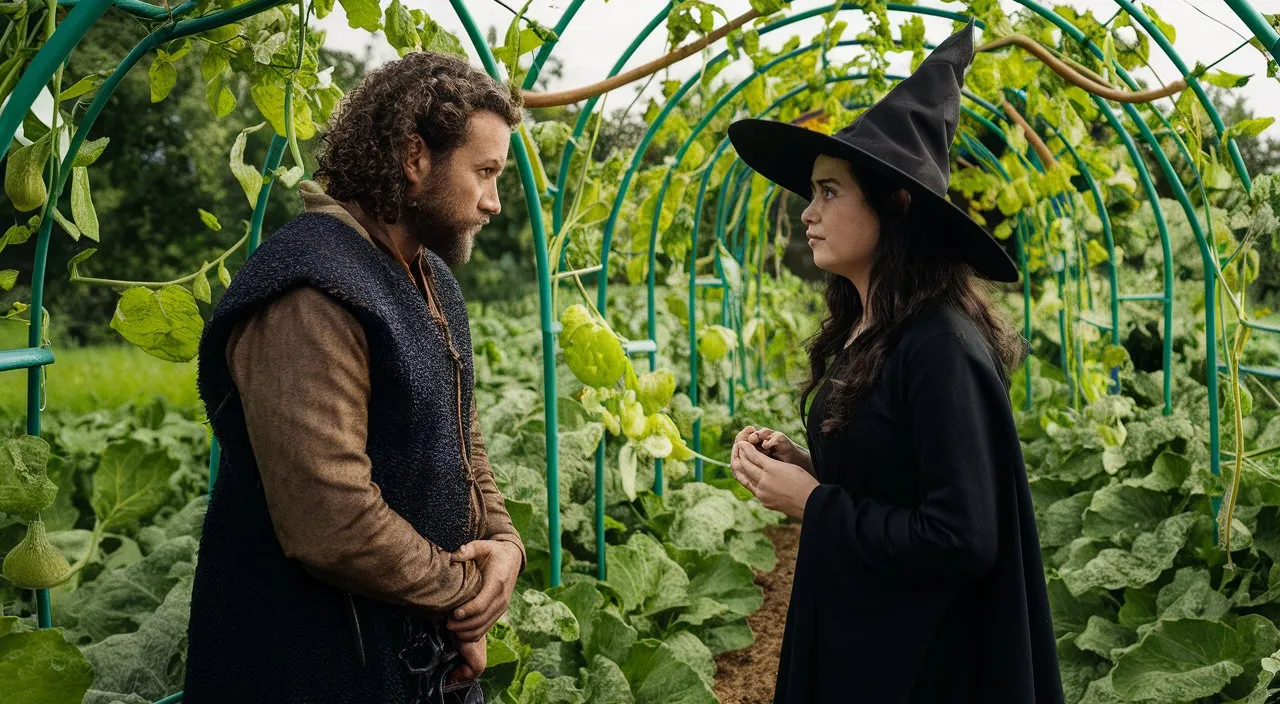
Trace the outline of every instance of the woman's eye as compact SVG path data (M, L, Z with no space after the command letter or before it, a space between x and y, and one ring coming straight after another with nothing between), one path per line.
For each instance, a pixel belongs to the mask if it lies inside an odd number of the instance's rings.
M823 190L824 197L827 199L831 199L835 196L834 191L828 187L824 187Z

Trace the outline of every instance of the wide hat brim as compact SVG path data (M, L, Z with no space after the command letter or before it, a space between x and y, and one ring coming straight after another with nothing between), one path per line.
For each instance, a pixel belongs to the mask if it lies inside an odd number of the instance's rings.
M758 119L744 119L730 125L728 135L738 154L746 164L770 181L808 200L812 199L810 183L813 165L818 156L825 154L870 169L911 194L911 209L923 227L931 229L944 243L972 266L978 275L997 282L1016 282L1020 280L1019 268L998 241L971 217L942 194L937 193L891 164L855 145L803 127L782 122Z

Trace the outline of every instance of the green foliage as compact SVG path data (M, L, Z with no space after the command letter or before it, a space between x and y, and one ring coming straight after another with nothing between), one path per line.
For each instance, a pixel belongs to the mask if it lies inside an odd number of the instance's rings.
M80 650L65 640L61 629L25 630L19 626L17 617L0 616L0 677L6 684L6 700L18 704L58 704L81 701L93 680L92 667Z
M815 326L821 297L781 265L786 238L757 231L789 220L756 177L740 200L726 203L727 237L690 242L691 231L717 232L717 203L734 192L729 155L708 163L731 119L760 112L784 91L807 86L770 116L789 121L820 107L808 125L829 133L888 90L888 56L899 49L924 57L924 21L892 15L879 0L863 4L862 48L847 60L808 51L750 82L695 139L692 128L731 87L717 63L673 107L638 164L627 198L617 198L635 143L664 107L659 100L603 117L578 138L564 174L560 165L579 108L544 110L520 130L540 190L564 190L564 225L547 252L555 271L596 265L611 213L615 285L606 319L578 304L563 311L557 380L565 587L547 592L546 441L538 309L528 297L529 213L508 206L461 277L466 288L513 304L472 312L477 394L495 473L529 553L529 566L508 615L490 635L489 698L512 702L710 702L713 655L751 643L744 618L761 603L751 570L772 569L777 558L761 530L780 518L747 498L720 466L734 432L748 421L800 436L794 380L809 372L801 342ZM1039 408L1018 418L1035 496L1068 701L1266 701L1280 663L1274 606L1280 598L1278 470L1267 448L1280 442L1272 396L1226 375L1217 400L1205 388L1203 311L1226 308L1225 337L1251 314L1247 285L1268 291L1279 247L1255 247L1276 230L1280 191L1265 175L1246 194L1220 144L1233 138L1257 174L1276 154L1260 136L1274 118L1229 112L1221 138L1192 90L1166 115L1143 109L1176 173L1156 169L1148 187L1088 95L1014 49L977 55L965 85L991 103L1013 100L1059 156L1056 167L1038 169L1022 131L962 117L961 131L993 154L965 153L951 181L971 215L1026 254L1034 359L1013 378L1013 402ZM69 238L54 237L51 259L68 262L72 281L50 281L55 336L101 341L103 320L134 347L60 351L43 387L52 408L92 409L140 399L116 378L167 391L177 410L195 407L191 365L205 314L242 260L233 243L268 184L266 235L293 214L292 188L315 163L305 150L364 67L325 50L305 11L327 15L333 0L285 6L158 48L144 72L127 75L89 140L71 162L70 187L50 215ZM178 688L207 461L207 432L201 424L158 402L110 412L48 416L42 440L11 432L0 459L0 550L75 562L55 596L66 633L31 634L0 620L0 680L55 682L64 690L21 689L44 701L101 701L155 700ZM1103 51L1104 62L1025 12L1008 16L995 0L969 0L961 10L982 20L993 36L1024 33L1109 81L1150 61L1150 39L1124 12L1111 23L1064 5L1054 9ZM0 247L24 247L39 228L57 150L70 136L30 115L10 152L4 181L13 216ZM111 68L151 25L109 13L82 42L58 85L59 123L74 123ZM1172 340L1176 406L1163 413L1158 307L1124 304L1117 338L1102 333L1105 268L1115 256L1123 292L1161 290L1165 260L1160 227L1168 229L1176 316L1162 332ZM395 51L466 52L424 11L393 0L340 0L351 27L382 32ZM556 36L520 11L494 51L514 84L524 80L533 51ZM684 0L667 17L667 38L674 45L711 32L728 18L714 2ZM806 41L798 36L762 47L757 25L733 33L729 51L758 67ZM603 460L608 580L596 581L595 477L597 456ZM1208 473L1208 403L1222 410L1224 460L1239 459L1226 479ZM1205 301L1198 223L1223 268L1221 300ZM0 270L5 309L23 314L31 267ZM289 137L293 164L263 175L261 156L272 133ZM654 371L638 375L622 344L651 336L658 342ZM7 374L0 406L15 417L25 411L25 380ZM1173 199L1144 202L1148 188L1169 196L1175 177L1189 190L1197 223ZM1217 97L1251 77L1195 68ZM849 29L833 10L813 41L828 49ZM652 272L663 305L651 332L642 285ZM32 613L28 596L4 585L5 613ZM688 276L712 273L729 285L689 295ZM25 46L0 69L13 77L36 46ZM694 458L709 465L706 484L686 482ZM751 0L763 16L785 9L779 0ZM657 460L664 460L665 497L653 494ZM1172 41L1175 30L1144 4L1150 21ZM1280 347L1258 345L1261 362L1280 362ZM503 203L518 201L516 179L503 179ZM705 360L695 385L685 361L697 353ZM701 323L691 348L687 326L691 308ZM855 73L865 81L827 84L826 78ZM144 378L159 360L180 363ZM661 84L669 103L682 84ZM690 188L707 168L709 189ZM1108 395L1114 368L1121 394ZM80 249L81 234L103 246Z
M49 447L47 442L38 437L25 435L20 437L6 438L0 446L0 511L28 520L34 520L40 512L52 504L58 489L48 477L46 469L49 459Z
M156 291L141 287L131 288L121 297L111 324L126 340L152 355L171 362L187 362L195 357L203 327L203 322L193 294L185 288L173 284Z

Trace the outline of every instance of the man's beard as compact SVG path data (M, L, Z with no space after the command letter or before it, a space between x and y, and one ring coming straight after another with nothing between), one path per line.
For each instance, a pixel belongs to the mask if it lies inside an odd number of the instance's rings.
M443 184L434 182L423 183L420 193L408 199L405 208L405 223L410 233L418 243L435 253L451 268L469 261L476 232L488 222L487 218L480 220L457 213Z

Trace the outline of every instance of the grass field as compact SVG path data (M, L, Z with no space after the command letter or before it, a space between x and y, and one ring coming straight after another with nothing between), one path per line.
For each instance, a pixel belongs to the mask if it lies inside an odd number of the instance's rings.
M133 403L149 402L158 395L176 407L195 408L199 403L195 388L196 362L178 364L158 359L122 342L118 345L80 348L54 345L55 363L47 368L45 410L81 413ZM11 418L25 414L27 391L27 373L23 371L0 372L0 418ZM12 349L26 346L26 326L0 321L0 349Z

